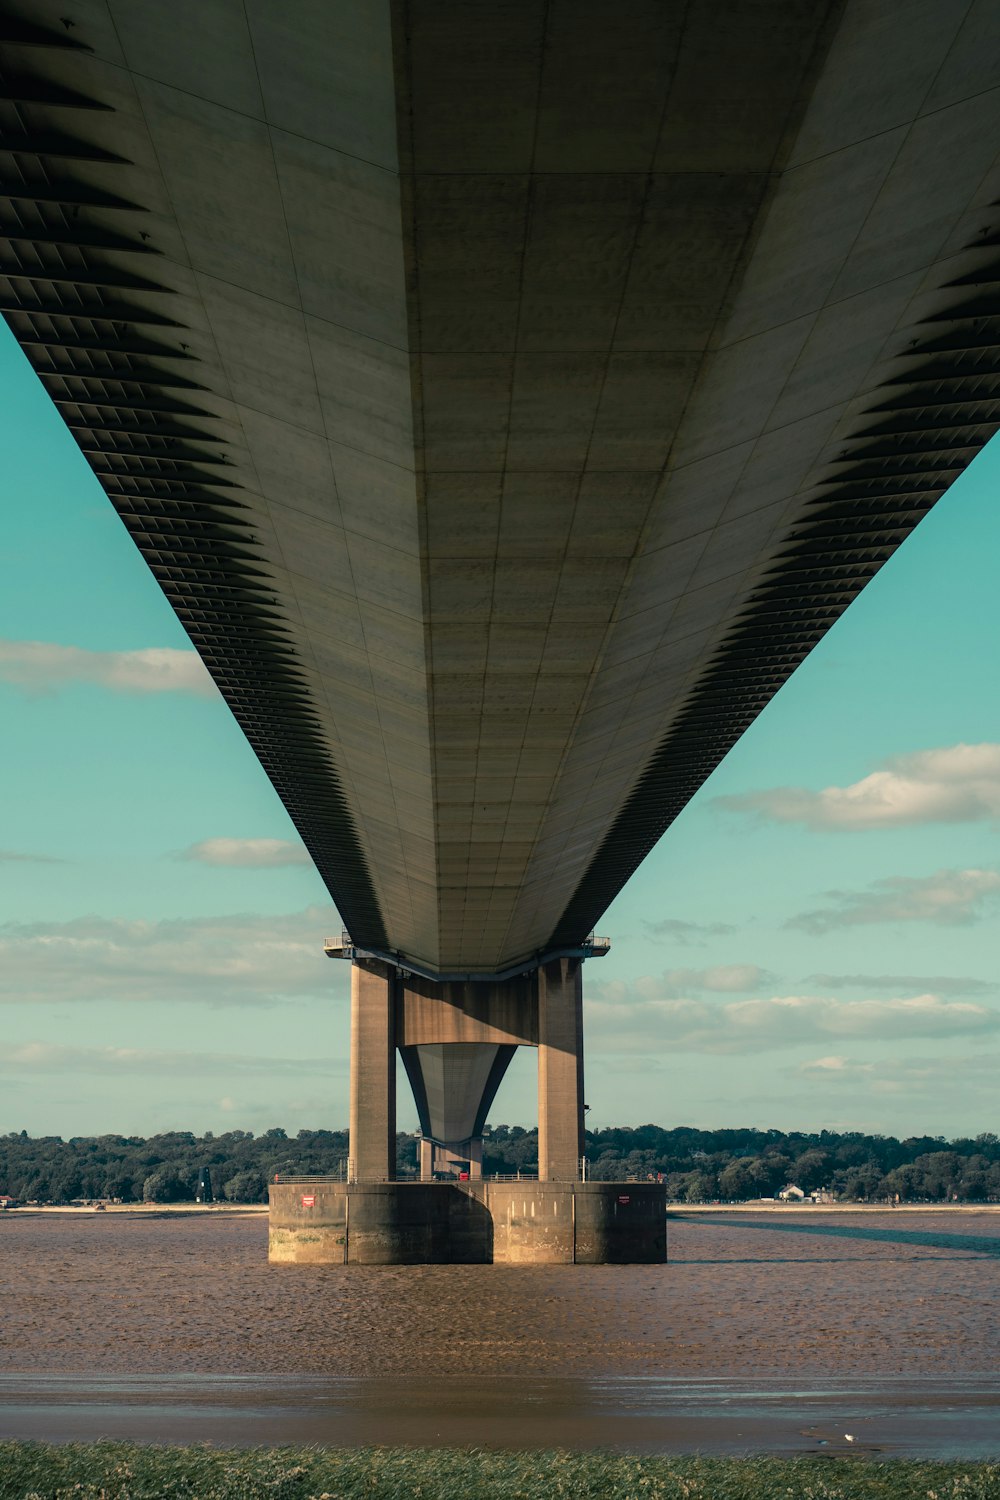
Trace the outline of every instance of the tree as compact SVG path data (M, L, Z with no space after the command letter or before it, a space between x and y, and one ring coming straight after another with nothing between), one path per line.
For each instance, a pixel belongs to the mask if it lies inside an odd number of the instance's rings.
M927 1184L921 1170L912 1163L895 1168L884 1177L883 1187L886 1195L891 1198L898 1197L901 1201L924 1200L928 1198Z
M788 1182L791 1164L787 1156L769 1152L753 1164L753 1172L759 1187L760 1196L772 1196Z
M824 1151L811 1148L797 1158L791 1169L795 1182L807 1192L826 1186L829 1180L831 1164L828 1154Z
M146 1178L143 1185L143 1198L144 1202L167 1203L190 1200L194 1197L191 1186L180 1179L169 1166L163 1166Z
M981 1202L986 1200L990 1193L990 1180L987 1172L973 1170L966 1173L958 1187L958 1196L961 1201L972 1202Z
M719 1193L724 1200L743 1201L758 1195L755 1191L757 1185L750 1161L745 1158L739 1158L728 1165L719 1176Z
M266 1199L266 1190L262 1174L256 1170L248 1170L236 1174L226 1182L223 1191L226 1199L232 1202L259 1202Z
M54 1201L67 1202L83 1196L83 1191L80 1173L74 1162L68 1162L64 1165L57 1168L50 1181L50 1196Z
M888 1196L888 1191L881 1170L875 1162L869 1162L857 1167L850 1167L833 1175L833 1185L838 1194L848 1199L863 1201L869 1201Z
M134 1179L130 1171L120 1164L114 1164L107 1169L102 1190L99 1196L119 1199L126 1201L133 1199L136 1195L136 1187Z
M417 1138L409 1135L397 1133L396 1140L396 1170L399 1176L415 1174L419 1167L419 1150Z
M684 1195L687 1202L703 1202L710 1201L717 1196L717 1184L714 1175L702 1172L694 1172L689 1175Z
M663 1174L671 1199L682 1199L697 1178L696 1194L740 1201L773 1194L788 1181L809 1188L828 1185L847 1197L874 1201L896 1192L910 1200L1000 1200L1000 1139L991 1131L949 1142L927 1135L905 1139L854 1132L810 1133L728 1128L717 1131L644 1125L635 1128L616 1126L587 1131L588 1175L596 1181ZM210 1164L214 1183L221 1188L242 1174L254 1174L249 1197L258 1198L275 1173L337 1176L349 1151L346 1131L301 1130L293 1141L278 1127L257 1137L247 1130L233 1130L214 1138L177 1130L148 1139L111 1134L98 1137L32 1138L19 1131L0 1134L0 1190L22 1200L79 1197L139 1198L146 1180L154 1179L155 1202L190 1199L199 1169ZM537 1171L537 1131L501 1124L485 1131L485 1173L512 1174ZM416 1137L397 1136L398 1165L416 1165ZM238 1202L249 1190L240 1184Z

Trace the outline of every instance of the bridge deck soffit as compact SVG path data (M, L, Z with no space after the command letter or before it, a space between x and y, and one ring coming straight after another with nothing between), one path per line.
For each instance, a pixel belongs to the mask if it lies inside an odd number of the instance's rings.
M484 10L462 3L198 6L196 47L169 0L1 1L0 22L0 308L217 681L297 825L356 942L444 971L498 969L549 946L577 942L756 714L1000 424L999 90L996 9L941 1L893 6L890 48L872 6L610 3L532 2Z

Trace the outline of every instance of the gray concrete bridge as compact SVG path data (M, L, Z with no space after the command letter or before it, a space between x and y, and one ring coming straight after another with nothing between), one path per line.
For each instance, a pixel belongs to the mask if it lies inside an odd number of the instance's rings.
M364 1177L390 1171L392 1048L402 1038L426 1133L469 1157L503 1059L516 1044L540 1047L543 1176L575 1175L582 1103L579 965L598 917L724 753L1000 423L1000 10L987 0L69 0L2 0L0 27L0 294L3 313L203 657L298 827L356 945L354 1161Z

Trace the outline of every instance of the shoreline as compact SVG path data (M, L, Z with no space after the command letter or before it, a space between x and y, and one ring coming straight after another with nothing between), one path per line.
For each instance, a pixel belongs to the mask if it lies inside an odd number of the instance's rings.
M985 1216L1000 1214L1000 1203L903 1203L893 1206L882 1203L789 1204L770 1200L751 1200L747 1202L721 1203L692 1203L668 1201L666 1207L667 1216L683 1215L756 1213L785 1216L801 1216L805 1219L843 1214L960 1214L966 1216ZM163 1204L149 1203L106 1204L103 1209L92 1205L21 1205L0 1211L0 1224L5 1217L70 1216L105 1214L143 1218L197 1216L268 1215L268 1204L219 1203L202 1205L190 1203Z
M142 1218L165 1216L178 1216L268 1214L268 1204L187 1204L128 1203L124 1204L106 1204L102 1209L92 1205L21 1205L0 1211L0 1224L6 1215L12 1219L16 1217L102 1215L130 1215Z
M1000 1203L901 1203L895 1206L882 1203L789 1204L767 1200L750 1200L744 1203L686 1203L668 1200L667 1212L689 1214L701 1213L754 1212L773 1214L802 1214L805 1218L843 1213L879 1214L914 1213L960 1213L964 1215L987 1215L1000 1213Z
M289 1443L342 1450L387 1446L415 1449L482 1447L510 1452L552 1449L659 1455L698 1454L725 1457L764 1453L785 1458L821 1455L825 1457L993 1460L1000 1451L1000 1382L995 1375L882 1377L589 1377L439 1376L423 1382L397 1377L196 1375L184 1373L157 1376L0 1374L0 1441L14 1439L64 1444L102 1438L170 1445L208 1444L225 1448L272 1447Z

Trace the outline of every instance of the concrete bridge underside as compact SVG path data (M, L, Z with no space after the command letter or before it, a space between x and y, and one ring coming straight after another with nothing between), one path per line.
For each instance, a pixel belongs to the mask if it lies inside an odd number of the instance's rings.
M504 0L1 0L0 26L0 308L217 681L284 802L360 949L431 976L491 976L573 950L720 758L1000 423L1000 19L991 0ZM472 1127L501 1056L445 1060L438 1049L458 1036L427 1032L408 1055L419 1094ZM446 1075L483 1092L458 1104Z

